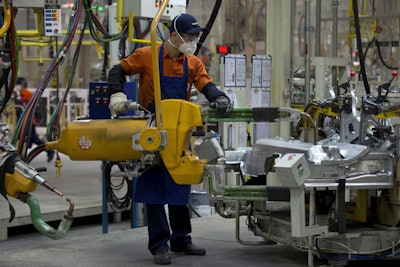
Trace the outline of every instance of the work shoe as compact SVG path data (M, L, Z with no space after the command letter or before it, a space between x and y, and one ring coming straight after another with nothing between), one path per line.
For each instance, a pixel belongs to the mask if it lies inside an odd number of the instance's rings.
M154 255L154 263L160 265L164 265L171 264L171 258L168 252L169 251L157 251Z
M193 255L202 256L206 254L206 250L205 249L194 245L195 244L190 243L184 248L171 248L171 251L178 253L182 252L186 254L187 255Z

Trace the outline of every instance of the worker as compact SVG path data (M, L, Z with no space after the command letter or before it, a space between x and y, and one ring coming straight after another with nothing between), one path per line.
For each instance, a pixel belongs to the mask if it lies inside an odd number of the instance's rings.
M190 185L179 185L174 182L165 167L160 165L155 165L148 169L137 179L134 201L146 203L147 210L148 232L149 239L148 246L149 251L154 255L154 263L159 264L171 264L171 259L169 251L191 255L206 255L206 250L193 244L190 236L191 226L188 204L190 195ZM203 63L198 57L194 56L200 32L208 30L206 28L202 28L194 17L188 14L180 14L171 22L169 39L158 46L158 55L160 75L160 82L162 99L190 99L190 90L193 84L197 90L204 94L207 99L219 114L229 113L232 109L232 104L229 98L221 91L217 89L211 78L206 71ZM123 91L123 85L125 81L125 76L139 74L139 88L138 92L140 105L152 112L155 112L151 46L136 49L136 50L126 58L121 60L118 64L113 66L109 72L108 79L108 87L110 100L109 107L111 114L115 115L127 112L127 98ZM164 204L168 204L168 220L166 214Z
M22 106L25 107L33 96L33 92L28 88L26 79L23 77L18 77L16 81L16 87L17 87L16 91L19 91L19 101ZM45 141L38 136L36 129L36 116L34 116L33 121L31 127L30 138L27 145L29 149L30 148L32 147L32 144L40 145L44 145ZM55 151L51 150L47 152L47 160L48 162L52 161L54 157Z

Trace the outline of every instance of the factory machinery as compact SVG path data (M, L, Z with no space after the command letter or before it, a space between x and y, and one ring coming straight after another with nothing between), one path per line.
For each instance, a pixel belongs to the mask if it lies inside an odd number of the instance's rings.
M197 184L206 182L210 200L220 216L236 220L236 237L238 242L244 245L264 245L283 244L308 253L311 267L315 256L334 265L339 265L356 260L378 260L398 259L400 234L398 226L400 219L400 199L398 169L399 126L390 121L399 115L400 105L389 101L389 86L398 73L394 73L390 81L378 87L376 93L367 94L359 104L351 84L351 79L338 87L337 94L330 99L323 101L311 99L302 111L288 107L236 108L228 115L216 115L214 108L203 108L196 104L182 100L161 100L158 76L155 74L155 114L151 114L134 102L125 103L134 111L134 115L122 116L115 119L97 120L82 119L69 122L56 139L48 141L44 147L39 147L33 154L46 150L55 150L67 155L73 160L102 160L134 166L123 170L128 177L137 178L149 165L164 164L177 184ZM0 144L1 188L3 195L21 199L31 207L32 219L39 231L56 240L64 236L72 223L73 202L68 199L70 206L58 229L53 229L41 220L39 205L30 193L40 184L62 197L61 192L49 184L29 163L32 157L21 157L21 151L8 138L8 126L2 122ZM296 121L297 136L289 140L261 138L253 146L224 151L218 136L206 130L207 122L263 122L278 123L282 121ZM257 242L242 240L240 233L240 216L245 216L248 229L263 239ZM156 50L156 26L169 1L163 1L151 25L151 46ZM157 53L153 53L153 71L158 74ZM14 215L10 205L11 217Z
M388 97L392 80L398 75L395 71L390 81L377 87L376 95L371 94L364 97L362 103L358 104L350 80L339 86L339 95L322 102L312 98L303 111L276 109L276 121L284 120L287 112L293 113L285 119L293 120L297 116L297 137L289 140L267 138L258 140L254 146L221 153L220 147L215 149L215 157L208 157L213 164L207 165L210 198L217 212L223 217L236 219L236 238L239 243L249 245L284 244L309 253L309 265L313 266L313 256L329 261L333 265L346 265L349 261L364 260L391 260L399 258L399 240L400 204L398 167L399 125L391 123L391 119L399 115L400 107L399 103L391 102ZM263 241L258 242L242 240L240 236L240 216L245 216L248 229L258 236L262 237ZM258 112L253 110L253 115L248 117L260 119ZM209 147L217 142L210 142ZM220 118L210 118L216 121Z

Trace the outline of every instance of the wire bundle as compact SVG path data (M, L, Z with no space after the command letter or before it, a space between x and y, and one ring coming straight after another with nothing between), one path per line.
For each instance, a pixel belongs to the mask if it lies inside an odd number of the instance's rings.
M108 202L110 206L114 211L118 212L122 212L128 209L131 201L132 191L132 182L127 174L132 171L132 167L130 164L124 163L107 162L104 168L105 185L106 189ZM113 166L118 166L119 171L122 175L120 180L117 182L113 181L112 172ZM123 191L121 190L125 190L125 194L119 192Z
M82 0L76 0L73 7L71 14L71 21L68 28L67 33L62 44L55 57L50 64L49 68L37 87L31 99L22 113L17 123L12 139L12 143L15 144L18 142L17 146L19 154L20 154L26 157L27 149L24 145L26 144L26 140L29 140L32 125L34 117L35 111L38 107L39 100L53 75L59 65L61 65L70 46L74 38L75 33L77 29L82 12Z

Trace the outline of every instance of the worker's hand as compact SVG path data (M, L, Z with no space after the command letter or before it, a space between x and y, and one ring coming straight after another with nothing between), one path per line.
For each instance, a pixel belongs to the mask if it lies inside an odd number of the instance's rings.
M110 97L110 99L109 106L108 106L112 116L115 116L119 114L128 112L129 108L129 104L128 106L127 103L131 102L127 100L127 96L123 93L121 92L117 92L119 93L112 94Z
M215 101L210 104L210 107L215 108L218 115L222 115L230 113L232 111L233 105L228 97L224 96L218 96Z

